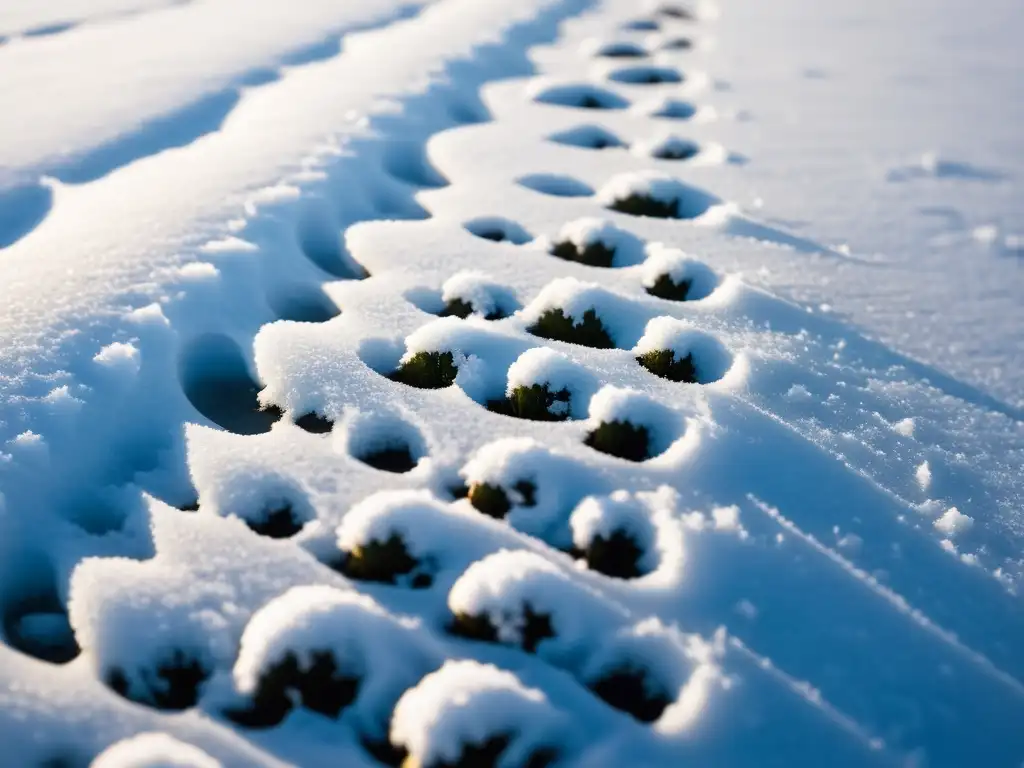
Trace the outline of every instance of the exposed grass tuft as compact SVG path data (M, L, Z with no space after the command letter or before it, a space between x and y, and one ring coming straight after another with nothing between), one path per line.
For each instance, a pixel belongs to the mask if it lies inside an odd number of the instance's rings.
M609 248L603 243L599 242L590 244L581 249L577 244L571 241L564 241L554 245L551 254L564 260L573 261L595 267L611 268L613 264L615 249Z
M684 279L678 283L674 282L669 274L660 274L653 286L645 288L647 293L656 297L672 301L686 301L692 286L692 280L688 279Z
M580 322L576 323L572 317L567 317L561 309L552 309L543 313L534 325L527 330L538 337L602 349L614 348L614 342L593 308L586 310Z
M688 383L698 383L697 371L691 353L677 360L674 350L655 350L642 354L636 358L640 365L655 375L675 382Z
M399 367L392 375L392 379L407 385L424 389L436 389L448 387L454 382L457 375L458 369L454 362L454 356L451 351L444 352L421 352L417 353Z
M568 418L569 412L570 393L567 387L552 393L546 384L534 384L529 387L522 386L514 388L512 394L507 398L488 402L488 409L494 412L513 417L541 421L562 421ZM556 412L551 410L556 403L566 403L565 407Z
M644 194L634 193L625 198L615 200L609 207L613 210L623 213L636 216L658 218L678 218L679 200L673 200L666 202Z
M395 531L385 542L372 540L348 553L340 567L343 574L353 579L393 584L397 583L399 577L412 573L420 564L418 560L410 556L401 535Z
M468 499L472 505L480 512L496 519L503 519L512 510L512 503L505 491L501 486L485 483L477 483L470 486ZM523 499L523 506L534 507L536 503L536 485L528 480L519 480L512 487Z
M341 711L355 700L360 684L359 678L341 673L333 652L326 650L311 652L312 663L308 669L302 669L295 654L289 652L283 660L266 671L259 680L251 705L245 709L228 710L225 714L236 723L250 728L266 728L279 724L291 709L296 698L305 708L331 718L337 718Z
M644 553L632 536L620 529L615 529L608 538L598 535L592 539L586 549L585 556L588 567L595 571L614 578L631 579L640 577L643 573L639 567L639 561Z
M181 649L175 649L170 655L158 664L153 671L143 669L141 673L146 691L140 695L137 691L132 691L127 677L121 668L112 668L105 677L109 687L124 698L162 710L179 711L193 707L198 702L200 685L209 677L211 671L194 656Z
M602 422L593 432L587 436L585 443L594 449L613 456L635 462L640 462L649 458L649 433L647 428L643 426L635 426L627 421Z

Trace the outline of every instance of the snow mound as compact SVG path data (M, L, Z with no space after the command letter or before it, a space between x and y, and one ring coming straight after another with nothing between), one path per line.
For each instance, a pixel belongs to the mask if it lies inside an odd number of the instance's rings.
M154 732L139 734L113 744L97 756L89 768L221 768L222 763L195 746L180 741L167 734Z
M657 171L637 171L616 175L605 183L598 191L596 198L599 203L609 209L633 215L664 218L697 219L721 202L716 197L686 184L671 176Z
M589 654L600 636L625 619L626 611L596 591L572 580L566 572L541 555L523 550L502 550L472 564L452 587L448 596L448 605L455 619L455 630L461 634L520 647L558 665L571 669L576 668Z
M501 764L526 765L540 750L558 752L555 748L566 740L564 730L569 724L568 719L552 705L541 691L525 686L514 674L491 665L467 660L446 662L439 670L428 675L415 687L405 693L396 706L391 725L391 741L405 748L414 763L425 767L460 764L469 748L487 745L501 753Z

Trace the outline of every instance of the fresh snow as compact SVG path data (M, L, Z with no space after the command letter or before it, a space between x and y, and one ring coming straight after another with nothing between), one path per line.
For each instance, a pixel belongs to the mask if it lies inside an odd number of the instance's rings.
M594 0L434 0L231 4L224 0L15 0L0 9L0 143L0 737L15 765L131 766L522 765L1020 765L1024 759L1024 618L1019 605L1024 566L1024 413L1021 326L1021 17L1015 0L963 3L702 0L688 4ZM692 362L695 382L661 377L640 362L664 352ZM645 456L601 441L610 428L643 433ZM555 399L515 413L515 397L544 389ZM598 267L570 257L598 244L613 255ZM559 311L568 326L547 339L543 326ZM422 380L399 375L425 358Z

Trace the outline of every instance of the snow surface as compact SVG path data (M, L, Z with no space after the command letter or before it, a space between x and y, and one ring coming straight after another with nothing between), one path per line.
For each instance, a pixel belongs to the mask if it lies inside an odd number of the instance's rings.
M1024 759L1024 615L1021 611L1024 486L1020 241L1020 13L1014 0L962 3L703 0L690 21L626 0L271 2L7 2L0 15L0 154L0 738L22 764L258 766L376 765L389 740L426 766L478 740L515 733L497 765L522 765L534 749L553 745L565 765L1019 765ZM360 683L357 697L334 718L296 704L279 725L255 730L231 719L277 662L329 651ZM345 554L397 534L431 581L369 582L345 575ZM626 528L643 544L642 577L612 578L577 557L597 533ZM598 679L625 664L668 704L649 726L593 690ZM570 389L569 420L514 419L488 407L519 385ZM529 329L550 308L578 320L593 309L615 344L606 350L538 337ZM451 386L421 390L390 378L400 363L418 352L451 351L459 372ZM600 424L627 419L653 436L648 461L623 461L586 444ZM638 353L670 348L714 369L698 385L662 380L637 363ZM614 270L553 257L550 247L561 239L616 244ZM609 206L635 192L676 203L675 220L634 216ZM484 614L497 630L497 643L460 635L456 614ZM661 275L692 286L684 302L649 294ZM547 615L551 635L521 647L536 614ZM455 297L474 305L471 318L436 317ZM167 677L174 660L194 662L198 680ZM482 514L484 486L509 509ZM270 530L284 508L295 529ZM381 451L412 460L374 466Z

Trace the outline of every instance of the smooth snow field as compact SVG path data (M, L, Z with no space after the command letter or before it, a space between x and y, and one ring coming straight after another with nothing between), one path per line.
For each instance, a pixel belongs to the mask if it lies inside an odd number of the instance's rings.
M399 766L403 768L655 768L679 766L1021 766L1024 762L1024 307L1024 10L1018 1L815 0L299 0L7 0L0 8L0 678L0 767L77 768Z

